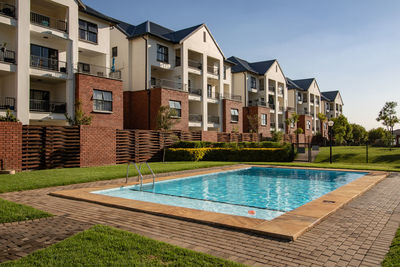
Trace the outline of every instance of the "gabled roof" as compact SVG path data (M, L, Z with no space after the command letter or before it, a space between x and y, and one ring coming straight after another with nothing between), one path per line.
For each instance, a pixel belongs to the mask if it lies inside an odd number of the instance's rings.
M248 71L259 75L264 75L271 67L276 60L270 60L251 63L247 61L234 56L231 56L228 60L236 64L233 68L232 66L232 72L235 73Z
M293 82L294 83L304 91L307 91L308 90L312 83L315 79L313 78L310 78L306 79L302 79L296 80L292 80Z
M84 5L82 4L79 9L82 12L87 14L98 18L109 22L113 24L117 24L118 22L118 21L108 16L107 16L100 12L92 8L87 5Z
M293 89L300 90L304 90L301 87L297 85L294 81L287 77L286 78L287 87L289 90Z
M321 100L329 102L331 101L326 97L322 94L324 93L321 93Z
M331 91L321 92L321 95L328 99L331 102L335 101L336 98L339 93L339 91L337 90L335 91Z

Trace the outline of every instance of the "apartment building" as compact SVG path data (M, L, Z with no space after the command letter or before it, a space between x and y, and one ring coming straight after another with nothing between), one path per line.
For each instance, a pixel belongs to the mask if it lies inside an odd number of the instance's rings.
M156 129L156 118L160 106L168 106L176 111L179 121L174 125L174 129L184 130L223 131L242 131L242 106L240 100L233 96L231 84L231 69L232 63L227 60L205 23L176 31L169 29L150 21L135 26L121 21L111 32L111 47L119 53L115 60L116 69L121 72L124 83L124 90L125 128L150 129Z
M337 91L331 91L321 92L321 96L323 109L323 113L326 114L327 118L329 119L333 118L337 118L339 115L343 114L343 101L339 91L335 90Z
M285 121L287 116L286 112L288 107L288 95L285 76L277 60L272 60L256 62L251 63L243 59L233 56L227 59L235 64L232 68L232 80L233 94L238 96L242 101L244 108L244 131L248 132L250 127L249 123L248 116L256 116L258 121L258 132L266 136L270 136L272 131L285 131Z
M12 110L23 124L40 125L68 125L64 114L74 115L75 103L81 102L83 111L93 116L92 124L98 126L108 126L122 128L122 83L118 74L111 70L110 28L117 22L85 5L80 1L68 0L0 0L0 42L2 46L0 54L0 114L4 114L6 109Z
M289 101L289 107L300 116L299 121L297 126L303 129L305 134L309 136L321 131L321 122L319 121L318 114L321 113L321 95L319 87L317 82L315 78L304 79L294 80L286 78L288 87Z

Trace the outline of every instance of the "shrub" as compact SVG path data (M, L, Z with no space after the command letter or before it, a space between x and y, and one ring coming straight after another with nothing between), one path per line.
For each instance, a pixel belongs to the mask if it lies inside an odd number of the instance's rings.
M195 141L181 141L177 143L176 143L171 147L176 148L211 148L230 148L234 149L245 148L278 148L282 147L282 144L278 142L267 141L259 142L238 142L240 143L232 142L219 142L211 143L213 142Z
M166 150L166 160L169 161L198 161L203 159L205 155L211 148L171 148Z

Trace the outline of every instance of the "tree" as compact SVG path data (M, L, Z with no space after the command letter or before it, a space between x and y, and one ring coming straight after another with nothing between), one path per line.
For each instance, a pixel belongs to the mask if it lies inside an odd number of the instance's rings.
M157 116L157 129L161 131L163 142L163 162L165 162L165 132L171 130L174 125L180 121L177 117L177 111L167 106L160 106Z
M299 135L304 133L304 130L301 128L297 128L295 131L295 132L297 139L297 143L299 143Z
M285 120L287 126L288 129L290 125L292 124L296 126L297 126L297 122L299 121L299 117L301 117L296 113L292 113L291 117ZM288 134L290 133L289 128L288 130Z
M368 133L364 127L360 125L353 123L355 124L351 124L352 130L352 132L353 144L358 145L365 144L365 143L368 139Z
M371 129L368 133L368 140L370 144L377 146L389 146L392 134L388 131L381 127L375 129Z
M344 115L341 115L336 118L332 119L334 123L332 130L333 131L333 135L335 139L335 143L341 145L352 142L352 128L347 119Z
M11 111L12 110L8 109L6 111L6 115L4 116L0 116L0 121L9 122L17 122L19 121L14 115Z
M252 115L248 115L247 118L248 118L249 130L250 133L258 133L258 127L260 123L260 118L259 120L258 114L254 114Z
M74 126L85 125L90 125L92 121L92 116L88 115L85 114L82 109L82 105L80 101L76 101L75 106L75 114L73 118L68 115L68 113L65 113L65 116L67 120L70 124Z
M320 122L323 122L327 120L327 116L326 115L322 113L318 113L318 120L319 118Z
M399 119L397 116L396 112L397 102L392 101L390 102L386 102L384 106L380 111L376 120L379 122L381 122L392 135L392 139L393 139L393 131L395 124L399 123ZM393 140L391 140L390 141L390 148L392 145Z

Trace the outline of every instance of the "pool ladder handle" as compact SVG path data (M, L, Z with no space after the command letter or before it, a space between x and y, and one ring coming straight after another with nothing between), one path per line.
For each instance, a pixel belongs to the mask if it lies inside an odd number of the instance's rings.
M136 163L137 162L133 162L135 167L138 172L138 181L140 181L140 190L142 190L143 184L143 176L141 172L141 170L143 162L140 163L139 164L139 169L138 167ZM154 188L155 182L155 175L153 171L147 162L146 160L144 163L145 163L147 167L150 171L152 175L153 179L152 188ZM128 162L126 177L126 183L128 183L129 171L129 169L131 162Z

